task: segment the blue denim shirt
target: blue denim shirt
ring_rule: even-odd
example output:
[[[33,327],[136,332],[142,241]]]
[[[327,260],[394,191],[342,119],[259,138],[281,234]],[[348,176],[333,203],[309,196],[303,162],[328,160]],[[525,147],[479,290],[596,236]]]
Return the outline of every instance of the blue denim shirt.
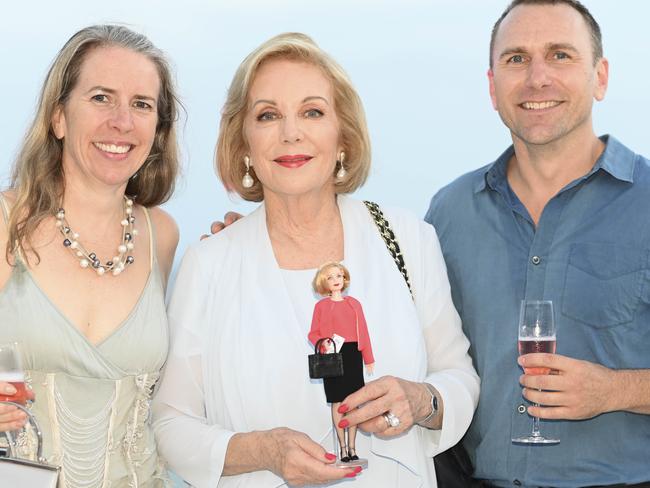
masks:
[[[527,413],[519,413],[524,403],[518,378],[523,373],[517,364],[517,333],[519,306],[522,299],[553,300],[557,327],[557,353],[614,368],[650,368],[650,161],[632,152],[610,135],[602,137],[607,148],[588,174],[570,183],[547,203],[537,227],[507,182],[506,167],[514,148],[507,149],[494,163],[457,179],[434,196],[426,218],[437,230],[447,264],[453,299],[471,344],[470,353],[482,381],[480,403],[464,443],[475,466],[474,476],[500,486],[565,487],[634,483],[650,480],[650,416],[615,411],[584,421],[541,421],[541,433],[562,439],[559,445],[534,446],[514,445],[510,438],[530,432],[532,419]]]

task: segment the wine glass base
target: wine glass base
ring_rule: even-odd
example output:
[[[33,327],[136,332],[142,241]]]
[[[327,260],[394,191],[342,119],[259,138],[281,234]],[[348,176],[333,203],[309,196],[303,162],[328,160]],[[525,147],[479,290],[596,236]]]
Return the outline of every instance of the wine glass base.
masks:
[[[560,439],[555,439],[544,437],[540,435],[537,436],[531,435],[511,439],[513,443],[520,444],[560,444]]]

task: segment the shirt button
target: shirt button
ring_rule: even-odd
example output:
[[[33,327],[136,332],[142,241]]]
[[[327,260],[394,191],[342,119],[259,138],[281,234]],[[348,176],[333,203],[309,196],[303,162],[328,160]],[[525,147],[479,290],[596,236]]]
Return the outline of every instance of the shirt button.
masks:
[[[534,265],[539,265],[541,261],[541,258],[538,256],[533,256],[531,260]]]
[[[520,481],[517,479],[516,478],[513,482],[514,485],[517,486],[521,486],[521,481]]]
[[[517,408],[518,413],[520,414],[524,414],[526,411],[526,406],[524,404],[520,404]]]

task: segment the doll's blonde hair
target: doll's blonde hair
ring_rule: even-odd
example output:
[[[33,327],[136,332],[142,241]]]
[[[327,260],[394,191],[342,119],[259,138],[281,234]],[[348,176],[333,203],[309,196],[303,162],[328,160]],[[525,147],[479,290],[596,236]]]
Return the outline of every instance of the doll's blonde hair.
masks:
[[[350,274],[347,268],[339,262],[328,262],[320,266],[313,280],[312,285],[315,292],[322,296],[326,296],[331,295],[327,285],[327,271],[332,268],[337,268],[342,271],[344,282],[341,291],[347,289],[350,283]]]

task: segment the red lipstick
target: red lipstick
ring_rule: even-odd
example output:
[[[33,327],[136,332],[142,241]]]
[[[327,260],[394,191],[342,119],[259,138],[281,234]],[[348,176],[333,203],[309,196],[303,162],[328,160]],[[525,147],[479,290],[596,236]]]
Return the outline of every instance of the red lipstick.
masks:
[[[301,154],[295,155],[283,155],[278,157],[273,161],[284,167],[289,168],[298,168],[309,162],[312,158],[312,156]]]

